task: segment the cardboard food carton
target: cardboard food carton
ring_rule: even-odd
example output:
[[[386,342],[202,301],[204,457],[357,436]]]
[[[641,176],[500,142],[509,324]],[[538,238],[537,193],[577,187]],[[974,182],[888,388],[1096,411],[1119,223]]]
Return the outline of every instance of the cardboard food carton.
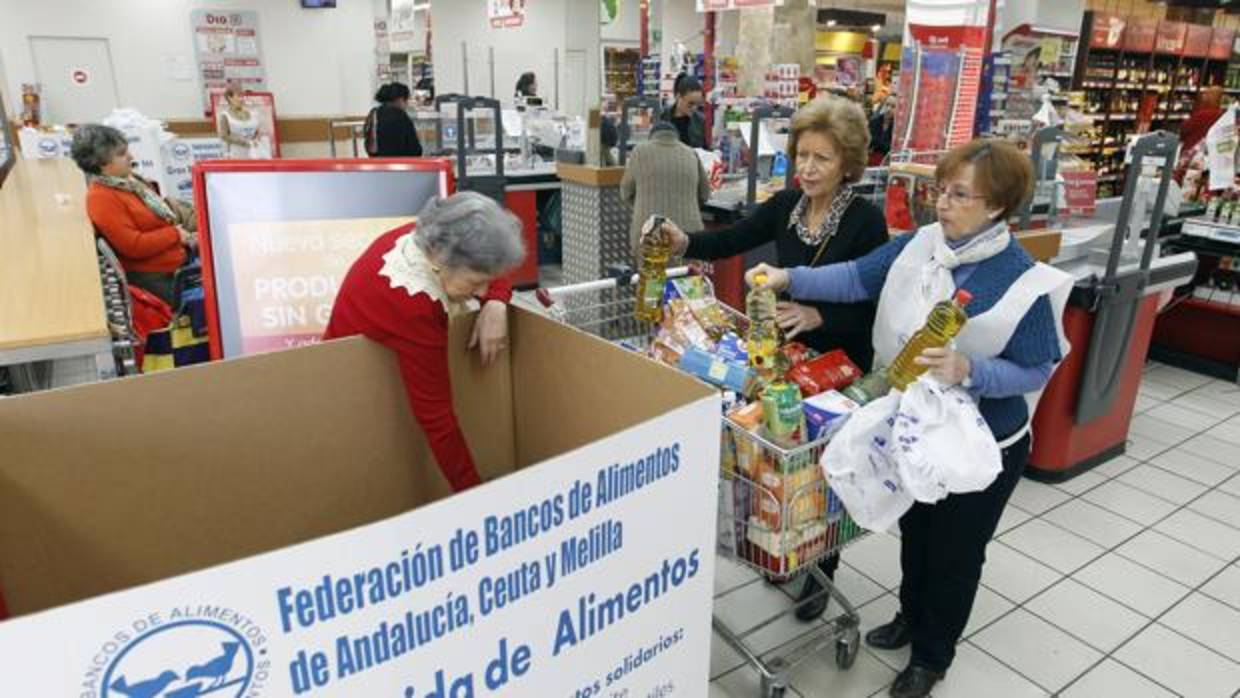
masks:
[[[411,415],[392,353],[376,344],[357,338],[0,401],[0,585],[12,619],[0,622],[0,696],[227,695],[231,696],[570,695],[603,683],[643,696],[670,682],[690,694],[708,685],[720,433],[718,393],[684,375],[535,314],[514,309],[510,322],[511,350],[485,371],[465,348],[473,317],[457,318],[451,327],[450,352],[456,411],[486,484],[453,496]]]

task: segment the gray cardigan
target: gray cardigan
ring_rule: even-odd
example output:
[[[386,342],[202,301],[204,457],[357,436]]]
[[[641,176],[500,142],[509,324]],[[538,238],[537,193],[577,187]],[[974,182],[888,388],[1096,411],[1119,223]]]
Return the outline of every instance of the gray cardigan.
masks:
[[[685,231],[699,231],[704,228],[699,207],[708,200],[711,192],[709,181],[694,150],[680,143],[676,131],[660,131],[653,133],[650,140],[637,146],[629,156],[621,185],[621,197],[632,209],[630,232],[630,249],[636,249],[642,225],[652,215],[660,215],[670,219]]]

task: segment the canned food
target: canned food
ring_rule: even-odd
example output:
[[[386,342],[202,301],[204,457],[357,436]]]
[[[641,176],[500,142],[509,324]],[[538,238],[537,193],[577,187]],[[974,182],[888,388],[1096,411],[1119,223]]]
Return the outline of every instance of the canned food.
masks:
[[[767,386],[762,395],[763,410],[766,429],[770,437],[781,445],[797,445],[803,442],[804,428],[804,416],[800,388],[794,384],[784,381],[778,381]]]

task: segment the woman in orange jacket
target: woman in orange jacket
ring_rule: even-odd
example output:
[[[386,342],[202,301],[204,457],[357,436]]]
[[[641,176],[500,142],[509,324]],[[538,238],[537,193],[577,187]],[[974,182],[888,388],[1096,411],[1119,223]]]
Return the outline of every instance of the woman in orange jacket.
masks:
[[[174,273],[187,261],[187,250],[196,246],[195,236],[184,227],[192,224],[185,210],[166,201],[146,182],[135,174],[127,140],[121,132],[108,126],[89,124],[78,129],[73,138],[72,157],[86,174],[89,183],[86,199],[88,217],[116,252],[130,284],[151,292],[175,308]]]

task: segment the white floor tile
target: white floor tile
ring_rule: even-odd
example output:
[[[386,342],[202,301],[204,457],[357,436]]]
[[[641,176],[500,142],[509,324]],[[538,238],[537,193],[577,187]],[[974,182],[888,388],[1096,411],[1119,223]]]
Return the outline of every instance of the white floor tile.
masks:
[[[848,670],[840,670],[835,663],[834,648],[814,656],[792,670],[790,677],[792,687],[806,697],[851,696],[869,696],[893,682],[897,672],[866,652],[860,652],[854,665]]]
[[[967,638],[1012,610],[1015,606],[1014,604],[983,585],[979,585],[967,625],[961,637]]]
[[[1112,458],[1096,467],[1089,472],[1094,472],[1108,478],[1112,478],[1117,476],[1138,465],[1141,461],[1127,455],[1121,455]]]
[[[1138,393],[1134,407],[1134,414],[1139,414],[1144,413],[1155,407],[1166,404],[1171,404],[1153,398],[1145,394]]]
[[[1000,541],[1038,561],[1066,574],[1075,571],[1103,553],[1103,548],[1062,528],[1040,520],[1034,520],[1020,526],[1001,537]]]
[[[1148,526],[1170,514],[1177,507],[1167,501],[1117,481],[1111,481],[1092,490],[1082,496],[1085,500],[1125,517]]]
[[[893,536],[881,533],[873,533],[863,540],[849,547],[843,554],[843,558],[846,563],[886,589],[892,589],[898,587],[901,577],[899,557],[900,541]]]
[[[1199,585],[1223,568],[1228,562],[1216,558],[1153,530],[1147,530],[1118,548],[1115,552],[1129,559],[1183,584],[1192,587]]]
[[[1074,579],[1151,618],[1161,614],[1189,593],[1189,588],[1114,553],[1110,553],[1073,575]]]
[[[1018,603],[1022,603],[1063,577],[1060,573],[1051,568],[1039,563],[1001,543],[991,541],[986,550],[986,559],[982,574],[982,583],[1009,600]]]
[[[1111,659],[1107,659],[1073,684],[1061,694],[1062,698],[1163,698],[1174,698],[1174,694],[1127,667]]]
[[[1218,490],[1240,498],[1240,472],[1238,474],[1225,481],[1218,486]]]
[[[1229,466],[1195,454],[1181,447],[1166,452],[1150,460],[1150,464],[1177,475],[1193,480],[1209,487],[1215,486],[1238,472],[1237,467]]]
[[[1226,656],[1236,662],[1240,663],[1240,611],[1202,594],[1195,593],[1178,604],[1159,620],[1160,623]]]
[[[1075,499],[1045,514],[1042,518],[1106,548],[1115,547],[1141,531],[1140,525],[1125,518],[1082,499]]]
[[[1138,395],[1152,399],[1162,401],[1169,401],[1174,399],[1187,392],[1182,388],[1170,385],[1154,380],[1145,379],[1140,386]]]
[[[1164,443],[1131,431],[1128,435],[1124,454],[1139,461],[1146,461],[1174,447],[1172,444]]]
[[[1166,687],[1185,696],[1230,696],[1240,685],[1240,665],[1156,623],[1151,626],[1115,653],[1115,658]]]
[[[1067,579],[1057,584],[1033,599],[1024,606],[1027,610],[1103,652],[1109,653],[1129,639],[1147,623],[1148,619],[1126,607],[1071,579]]]
[[[1207,431],[1206,434],[1213,437],[1232,444],[1240,449],[1240,425],[1229,423],[1224,423],[1213,428]]]
[[[1240,406],[1240,386],[1234,382],[1218,381],[1214,381],[1193,391],[1196,394],[1204,395],[1216,400],[1221,400],[1235,405]]]
[[[1235,528],[1240,529],[1240,498],[1226,493],[1215,490],[1205,495],[1190,504],[1189,508],[1223,522]]]
[[[1050,695],[1046,691],[969,642],[964,642],[958,646],[955,660],[943,681],[934,688],[934,695],[938,698],[994,698],[998,696],[1005,698],[1035,698]]]
[[[792,600],[777,587],[762,582],[746,586],[735,592],[715,600],[714,613],[733,633],[742,634],[782,612],[792,607]],[[770,624],[746,638],[746,644],[761,653],[802,635],[821,624],[805,624],[789,614]]]
[[[909,661],[911,652],[909,646],[898,650],[880,650],[869,646],[864,643],[864,636],[871,630],[887,623],[892,620],[900,608],[898,597],[892,594],[887,594],[858,609],[861,617],[861,635],[863,639],[863,652],[869,653],[890,668],[897,672],[906,667]]]
[[[736,590],[740,587],[759,580],[760,576],[753,570],[723,556],[716,556],[715,565],[714,591],[716,595]]]
[[[756,698],[761,696],[759,676],[756,669],[744,667],[735,670],[712,682],[709,689],[709,698]]]
[[[744,658],[716,634],[712,632],[712,638],[710,660],[710,676],[712,680],[737,668],[745,663]]]
[[[1116,480],[1173,503],[1182,505],[1204,493],[1207,489],[1204,485],[1144,463],[1122,475]]]
[[[1205,415],[1226,418],[1233,416],[1240,412],[1240,403],[1235,403],[1219,398],[1215,395],[1203,392],[1199,389],[1179,397],[1167,404],[1171,404],[1198,412]]]
[[[1015,506],[1033,515],[1038,515],[1069,499],[1069,495],[1053,486],[1026,478],[1021,478],[1009,501],[1009,506]]]
[[[1201,587],[1200,591],[1218,600],[1228,604],[1234,608],[1240,611],[1240,567],[1232,565]]]
[[[1000,519],[996,529],[995,536],[999,536],[1017,526],[1033,518],[1033,515],[1015,506],[1006,506]]]
[[[1132,420],[1130,426],[1130,433],[1142,436],[1155,441],[1170,445],[1174,445],[1194,436],[1206,427],[1190,428],[1179,426],[1144,414],[1135,416]]]
[[[1169,403],[1152,408],[1143,414],[1186,429],[1196,433],[1201,432],[1231,417],[1229,413],[1204,414],[1173,403]]]
[[[838,569],[835,576],[835,585],[854,607],[860,607],[881,596],[886,591],[870,579],[847,565],[843,563]],[[827,613],[828,617],[840,613],[841,609],[832,600]],[[799,591],[799,586],[795,586],[786,591]]]
[[[975,635],[970,641],[1047,690],[1058,691],[1102,658],[1102,654],[1023,609],[1018,609]]]
[[[1188,509],[1182,509],[1154,526],[1155,530],[1201,551],[1219,558],[1230,561],[1240,557],[1240,532],[1222,523]]]
[[[1208,376],[1165,364],[1161,364],[1152,368],[1148,373],[1143,376],[1143,384],[1148,381],[1153,381],[1184,390],[1191,390],[1212,383],[1214,379]]]
[[[1233,467],[1240,461],[1240,452],[1234,444],[1214,437],[1207,434],[1203,434],[1188,440],[1179,446],[1180,449],[1209,459]]]
[[[1069,480],[1053,485],[1057,488],[1073,496],[1077,496],[1107,481],[1108,477],[1094,470],[1090,470],[1078,474]]]

